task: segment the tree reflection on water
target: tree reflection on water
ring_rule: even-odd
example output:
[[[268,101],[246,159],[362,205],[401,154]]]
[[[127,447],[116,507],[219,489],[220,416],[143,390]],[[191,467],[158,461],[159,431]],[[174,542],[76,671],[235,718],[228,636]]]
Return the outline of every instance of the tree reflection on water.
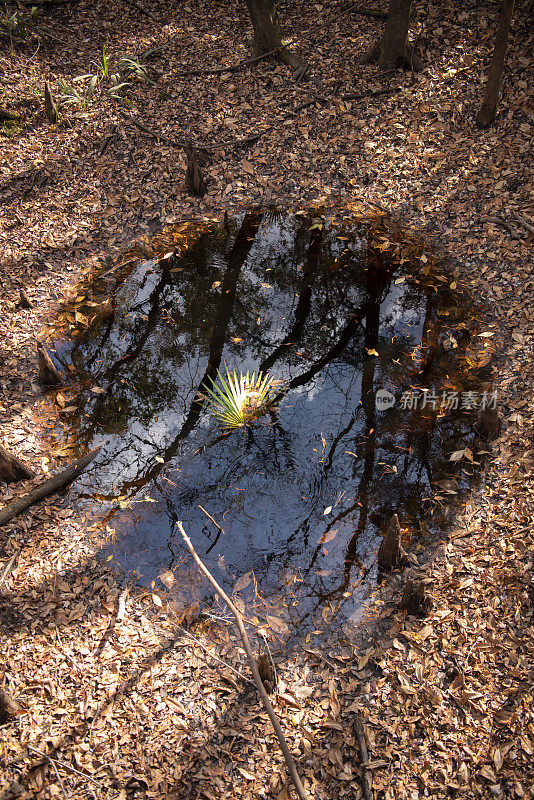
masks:
[[[422,386],[436,393],[480,389],[481,374],[467,368],[465,354],[476,325],[453,291],[441,289],[444,281],[417,273],[400,239],[389,241],[385,231],[377,226],[314,222],[313,218],[254,210],[227,225],[204,225],[180,254],[160,260],[139,260],[116,282],[111,312],[61,348],[84,386],[75,430],[79,442],[88,447],[105,442],[97,459],[75,489],[86,497],[98,492],[118,533],[114,546],[116,560],[127,569],[136,569],[146,583],[166,569],[174,569],[182,592],[195,592],[197,582],[174,531],[179,518],[217,578],[230,587],[242,573],[252,570],[263,596],[282,598],[290,628],[301,630],[315,624],[316,612],[344,605],[348,615],[362,602],[373,575],[381,528],[394,511],[408,527],[415,527],[429,513],[431,497],[440,481],[451,480],[458,497],[470,487],[473,469],[469,462],[451,465],[450,454],[472,441],[472,415],[461,410],[401,409],[398,400],[403,391]],[[232,369],[267,372],[287,387],[278,406],[251,427],[225,434],[206,413],[198,390],[226,364]],[[384,412],[375,407],[375,391],[385,388],[396,394],[397,404]],[[225,529],[217,532],[197,507],[203,505]],[[104,285],[96,278],[92,290],[95,297]]]

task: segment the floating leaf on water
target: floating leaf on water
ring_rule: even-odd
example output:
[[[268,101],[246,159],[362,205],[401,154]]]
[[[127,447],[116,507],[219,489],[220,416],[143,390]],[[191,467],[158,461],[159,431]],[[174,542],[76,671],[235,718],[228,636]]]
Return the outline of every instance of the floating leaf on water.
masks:
[[[60,409],[59,413],[64,414],[72,413],[78,411],[77,406],[71,405],[64,407]]]
[[[332,511],[332,506],[329,506],[326,508],[325,509],[323,513],[323,516],[329,515]]]
[[[155,593],[153,593],[152,596],[152,600],[154,604],[155,605],[159,608],[163,608],[163,603],[160,597]]]
[[[173,572],[169,570],[166,570],[158,576],[164,585],[170,590],[176,581]]]
[[[238,592],[244,589],[250,584],[252,576],[252,572],[250,571],[241,576],[236,582],[233,591]]]
[[[156,456],[155,459],[157,462],[162,464],[165,463],[163,458],[159,456]]]
[[[452,453],[449,459],[451,461],[457,461],[461,460],[465,453],[464,449],[460,450],[459,450]]]
[[[101,388],[103,387],[96,386],[92,386],[90,390],[92,393],[97,394],[101,394],[105,393],[105,389]]]
[[[377,356],[379,356],[379,353],[374,348],[368,349],[366,348],[368,355]]]
[[[325,544],[331,541],[335,538],[337,534],[339,529],[333,529],[335,530],[330,530],[324,533],[317,541],[318,544]]]
[[[269,615],[267,615],[267,620],[269,627],[278,633],[282,635],[286,635],[290,633],[290,631],[286,623],[280,618]]]

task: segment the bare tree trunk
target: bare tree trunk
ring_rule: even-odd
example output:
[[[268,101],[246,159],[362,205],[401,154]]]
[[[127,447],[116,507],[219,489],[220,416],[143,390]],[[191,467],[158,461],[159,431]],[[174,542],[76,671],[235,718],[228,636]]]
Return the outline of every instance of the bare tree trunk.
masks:
[[[407,49],[407,41],[410,22],[410,18],[411,0],[390,0],[386,24],[381,44],[381,51],[379,59],[379,67],[384,70],[391,69],[404,62]]]
[[[301,60],[294,54],[284,47],[282,40],[282,32],[278,15],[271,0],[245,0],[251,19],[254,32],[254,55],[258,56],[279,49],[279,59],[293,68],[301,66]]]
[[[495,37],[495,43],[492,61],[489,71],[484,99],[476,120],[477,127],[483,129],[488,128],[494,120],[498,101],[509,33],[514,6],[514,0],[503,0],[498,26]]]
[[[360,59],[360,63],[367,64],[378,62],[379,66],[382,70],[389,70],[399,66],[407,66],[417,71],[423,70],[423,64],[421,60],[413,51],[413,47],[410,45],[408,35],[410,23],[411,0],[390,0],[386,24],[383,35],[364,56]]]

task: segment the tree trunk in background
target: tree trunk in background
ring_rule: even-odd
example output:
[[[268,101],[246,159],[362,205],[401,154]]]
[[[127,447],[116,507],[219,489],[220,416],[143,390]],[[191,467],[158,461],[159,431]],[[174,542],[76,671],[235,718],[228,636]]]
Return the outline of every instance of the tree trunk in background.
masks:
[[[503,0],[498,26],[495,38],[495,46],[491,65],[489,71],[484,99],[476,120],[477,127],[483,129],[489,127],[494,120],[498,101],[510,27],[514,5],[514,0]]]
[[[410,20],[411,0],[390,0],[386,24],[381,43],[381,51],[379,59],[379,67],[384,70],[391,69],[404,62],[407,51],[407,45]]]
[[[378,62],[379,66],[382,70],[389,70],[399,66],[406,66],[418,71],[424,68],[421,60],[413,51],[413,47],[410,45],[408,35],[410,23],[411,0],[390,0],[386,24],[383,35],[373,46],[370,51],[360,59],[360,63],[367,64]]]
[[[293,68],[301,67],[301,60],[284,46],[282,40],[282,31],[277,12],[271,0],[245,0],[250,15],[254,31],[254,56],[260,55],[280,48],[278,58]]]

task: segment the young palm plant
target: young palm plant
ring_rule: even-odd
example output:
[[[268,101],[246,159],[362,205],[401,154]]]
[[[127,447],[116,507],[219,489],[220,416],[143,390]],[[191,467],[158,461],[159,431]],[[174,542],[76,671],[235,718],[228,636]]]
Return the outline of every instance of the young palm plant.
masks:
[[[260,373],[256,374],[230,372],[226,366],[226,380],[218,370],[217,374],[218,382],[211,378],[211,387],[205,386],[205,392],[202,396],[206,399],[210,414],[229,429],[243,427],[251,424],[266,412],[279,394],[281,381],[276,380],[267,374]]]

